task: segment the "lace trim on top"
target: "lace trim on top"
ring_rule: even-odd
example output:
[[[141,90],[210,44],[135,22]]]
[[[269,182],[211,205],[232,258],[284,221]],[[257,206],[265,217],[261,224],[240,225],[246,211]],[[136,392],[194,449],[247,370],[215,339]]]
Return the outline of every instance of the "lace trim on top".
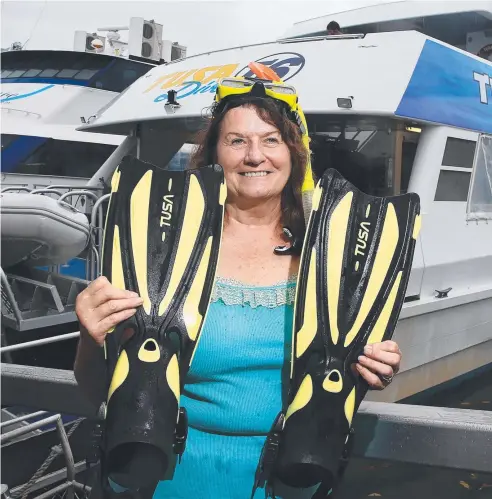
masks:
[[[294,304],[297,276],[292,276],[287,280],[271,286],[259,286],[249,285],[233,279],[217,277],[215,283],[212,293],[211,301],[214,302],[221,300],[225,305],[249,305],[252,309],[261,306],[269,308],[273,308],[284,305],[289,305]]]

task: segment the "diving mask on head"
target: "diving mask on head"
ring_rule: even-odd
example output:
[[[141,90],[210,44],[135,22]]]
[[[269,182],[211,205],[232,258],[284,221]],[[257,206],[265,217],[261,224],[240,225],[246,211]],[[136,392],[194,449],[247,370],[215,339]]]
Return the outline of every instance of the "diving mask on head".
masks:
[[[220,80],[216,91],[215,100],[217,112],[224,112],[227,108],[228,103],[232,102],[234,98],[249,95],[261,98],[272,98],[285,104],[288,116],[300,128],[303,144],[308,152],[308,156],[303,184],[301,191],[306,225],[311,211],[312,197],[314,189],[314,181],[311,170],[308,128],[304,113],[298,101],[298,95],[295,87],[284,83],[272,69],[256,62],[252,62],[247,65],[256,77],[228,77]],[[276,253],[292,252],[294,250],[299,250],[303,242],[291,240],[292,248],[277,248]],[[288,228],[284,228],[284,234],[289,238],[293,237]]]

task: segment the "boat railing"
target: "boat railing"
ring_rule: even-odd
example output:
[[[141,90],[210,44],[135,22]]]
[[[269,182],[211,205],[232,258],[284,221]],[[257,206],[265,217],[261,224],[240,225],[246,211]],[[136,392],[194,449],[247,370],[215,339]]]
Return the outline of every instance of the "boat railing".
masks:
[[[2,112],[11,113],[11,112],[23,114],[23,115],[33,117],[37,119],[41,119],[42,115],[39,113],[28,111],[23,109],[19,109],[10,107],[3,107],[1,108]],[[3,101],[7,104],[8,100],[9,99],[7,99]]]
[[[475,410],[413,405],[401,403],[368,402],[364,401],[354,419],[355,434],[353,452],[354,457],[364,458],[480,473],[492,473],[492,412]],[[75,417],[84,417],[94,426],[102,415],[81,393],[72,371],[8,364],[4,364],[2,372],[2,404],[6,406],[22,405],[33,410],[44,410],[59,414],[70,414]]]
[[[363,39],[366,35],[362,33],[356,33],[354,34],[345,34],[331,35],[325,34],[306,36],[291,37],[287,38],[282,38],[277,40],[278,43],[293,43],[308,42],[326,40],[340,40],[359,39]]]
[[[13,192],[17,192],[21,191],[29,193],[32,191],[31,189],[27,187],[23,187],[19,186],[20,187],[8,187],[1,190],[1,193]]]
[[[60,197],[62,196],[62,192],[54,189],[42,188],[38,189],[35,189],[29,192],[31,194],[47,194],[51,195],[54,194]]]
[[[90,488],[76,481],[76,472],[81,469],[80,463],[76,466],[69,439],[84,419],[80,418],[70,423],[70,429],[66,430],[61,414],[55,414],[5,432],[5,428],[45,415],[46,411],[40,411],[21,416],[1,423],[0,427],[2,431],[0,442],[2,446],[8,443],[12,443],[16,440],[44,427],[55,424],[60,444],[53,447],[49,455],[27,483],[9,490],[6,484],[2,484],[2,496],[14,499],[26,497],[34,491],[52,484],[49,480],[50,476],[44,475],[52,463],[58,456],[63,455],[65,463],[64,474],[66,479],[60,484],[37,496],[36,499],[46,499],[54,497],[63,492],[67,499],[74,499],[76,489],[90,494]]]
[[[92,222],[91,227],[92,243],[90,259],[87,266],[89,271],[87,278],[90,281],[95,280],[102,271],[101,267],[102,265],[101,256],[103,243],[104,227],[104,203],[108,202],[112,194],[107,194],[100,197],[95,203],[92,210],[91,218]]]

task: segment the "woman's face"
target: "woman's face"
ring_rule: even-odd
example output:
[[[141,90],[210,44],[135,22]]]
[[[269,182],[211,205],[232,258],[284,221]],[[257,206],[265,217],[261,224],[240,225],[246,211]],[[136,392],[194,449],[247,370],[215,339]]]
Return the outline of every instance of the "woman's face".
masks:
[[[279,130],[274,126],[263,121],[258,115],[254,107],[236,107],[227,112],[221,124],[217,149],[217,161],[223,167],[228,189],[228,196],[229,200],[240,198],[259,199],[280,196],[290,176],[291,170],[291,158],[289,148],[283,141]]]

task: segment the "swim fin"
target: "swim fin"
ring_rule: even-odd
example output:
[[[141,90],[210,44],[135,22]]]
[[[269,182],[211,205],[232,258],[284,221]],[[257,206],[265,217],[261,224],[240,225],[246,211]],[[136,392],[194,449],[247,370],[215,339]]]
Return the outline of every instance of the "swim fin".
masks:
[[[143,299],[143,304],[132,318],[116,326],[106,337],[105,352],[110,380],[107,399],[102,464],[104,475],[122,487],[134,490],[161,481],[184,449],[187,431],[186,412],[179,404],[183,383],[197,345],[211,296],[219,250],[226,190],[222,168],[218,164],[187,171],[167,171],[127,155],[112,177],[112,192],[106,222],[102,263],[103,274],[118,288],[137,292]],[[127,332],[130,328],[134,334],[128,339]]]
[[[289,486],[307,488],[321,483],[328,494],[336,484],[341,464],[349,457],[353,418],[369,386],[353,368],[365,345],[391,339],[403,304],[412,263],[415,243],[420,227],[420,203],[418,195],[411,193],[398,196],[380,198],[363,194],[333,169],[324,172],[313,194],[312,209],[303,246],[296,294],[289,399],[266,442],[257,477],[257,486],[266,485],[271,491],[275,478]]]

